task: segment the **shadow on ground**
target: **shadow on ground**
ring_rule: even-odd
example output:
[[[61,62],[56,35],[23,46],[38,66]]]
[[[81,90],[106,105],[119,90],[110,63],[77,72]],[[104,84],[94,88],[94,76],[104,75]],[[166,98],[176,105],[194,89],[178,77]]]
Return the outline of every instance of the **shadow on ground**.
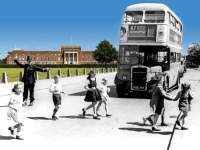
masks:
[[[80,113],[79,115],[75,115],[63,116],[59,116],[59,118],[63,118],[72,119],[93,119],[91,118],[87,118],[93,116],[92,114],[87,114],[84,116],[83,117]]]
[[[35,120],[53,120],[51,118],[43,117],[27,117],[27,118]]]
[[[169,118],[177,118],[179,116],[175,115],[171,115],[173,116],[169,116]]]
[[[169,131],[165,131],[153,132],[151,131],[153,130],[145,128],[146,126],[150,126],[148,127],[152,126],[150,124],[146,124],[144,125],[143,123],[137,122],[127,122],[127,124],[131,125],[140,126],[138,127],[122,127],[117,129],[122,130],[132,131],[139,132],[145,132],[151,134],[156,134],[165,135],[169,135],[173,132]]]
[[[0,140],[11,140],[16,139],[14,137],[10,136],[6,136],[0,135]]]
[[[138,132],[145,132],[151,134],[156,134],[165,135],[169,135],[173,133],[169,131],[164,131],[154,132],[153,133],[151,129],[142,128],[136,127],[137,128],[131,127],[123,127],[121,128],[117,128],[120,130],[124,130]]]
[[[143,123],[137,122],[127,122],[127,124],[134,125],[141,126],[145,127],[143,126],[152,126],[150,124],[146,124],[144,125]]]
[[[144,99],[148,98],[147,94],[144,93],[146,92],[133,92],[129,93],[128,94],[126,93],[124,97],[127,98],[139,98],[143,99],[146,98]],[[107,86],[110,88],[109,97],[114,98],[120,98],[117,96],[116,89],[115,85],[111,85],[113,86]],[[82,91],[80,92],[69,94],[71,96],[85,96],[86,95],[86,91]]]

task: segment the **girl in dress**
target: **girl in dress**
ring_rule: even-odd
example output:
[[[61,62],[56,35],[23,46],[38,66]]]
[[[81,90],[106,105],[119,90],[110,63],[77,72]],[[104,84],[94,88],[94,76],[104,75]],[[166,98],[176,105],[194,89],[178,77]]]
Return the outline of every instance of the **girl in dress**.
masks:
[[[84,116],[86,115],[86,111],[92,108],[93,108],[93,119],[101,119],[97,116],[96,109],[97,102],[101,100],[101,96],[99,90],[97,88],[96,76],[94,72],[92,71],[91,70],[88,74],[87,81],[86,85],[83,87],[87,90],[86,95],[84,100],[87,102],[91,102],[91,104],[85,108],[82,109],[82,115]]]
[[[12,119],[16,124],[13,126],[11,126],[7,129],[10,131],[11,135],[14,135],[15,133],[15,129],[17,130],[16,135],[16,139],[21,139],[20,135],[21,129],[22,125],[23,127],[21,116],[22,110],[23,98],[21,92],[22,94],[22,85],[18,83],[16,84],[15,84],[12,90],[12,92],[15,94],[11,95],[8,105],[9,108],[7,114],[9,119]]]
[[[107,87],[107,82],[108,82],[104,77],[102,80],[102,84],[97,88],[100,90],[101,94],[101,98],[103,99],[100,101],[99,102],[99,103],[97,107],[97,111],[96,109],[97,113],[97,116],[101,116],[98,112],[100,107],[103,102],[105,106],[106,116],[107,117],[113,116],[112,115],[108,113],[108,102],[109,98],[108,93],[110,92],[110,88]]]

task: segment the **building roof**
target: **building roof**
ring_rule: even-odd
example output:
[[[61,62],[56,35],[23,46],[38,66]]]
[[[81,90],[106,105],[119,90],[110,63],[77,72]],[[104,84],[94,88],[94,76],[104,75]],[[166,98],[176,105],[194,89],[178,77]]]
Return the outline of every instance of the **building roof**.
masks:
[[[69,48],[74,49],[81,49],[81,47],[79,46],[61,46],[61,50],[63,48],[71,49]]]
[[[9,53],[20,53],[18,52],[25,53],[60,53],[60,51],[56,51],[44,50],[40,51],[42,50],[33,50],[35,51],[31,50],[10,50]]]

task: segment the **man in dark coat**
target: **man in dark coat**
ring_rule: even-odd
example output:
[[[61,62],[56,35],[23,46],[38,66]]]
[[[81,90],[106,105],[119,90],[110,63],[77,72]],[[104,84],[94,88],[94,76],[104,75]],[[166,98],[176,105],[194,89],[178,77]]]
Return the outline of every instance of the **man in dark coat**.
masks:
[[[25,106],[27,105],[28,91],[30,92],[30,102],[29,106],[32,106],[35,99],[34,96],[34,89],[36,80],[35,78],[35,74],[37,71],[42,72],[46,72],[50,69],[48,68],[41,68],[37,66],[33,65],[32,66],[32,61],[29,55],[27,58],[27,63],[25,64],[21,64],[16,58],[14,61],[16,64],[22,68],[24,68],[24,73],[23,75],[22,82],[24,82],[24,86],[23,99],[23,105]]]

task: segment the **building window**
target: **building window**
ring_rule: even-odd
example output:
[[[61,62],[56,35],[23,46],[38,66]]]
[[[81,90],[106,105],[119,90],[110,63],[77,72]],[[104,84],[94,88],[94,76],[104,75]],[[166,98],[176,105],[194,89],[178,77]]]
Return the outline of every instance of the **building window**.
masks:
[[[77,53],[74,53],[74,61],[77,62]]]

